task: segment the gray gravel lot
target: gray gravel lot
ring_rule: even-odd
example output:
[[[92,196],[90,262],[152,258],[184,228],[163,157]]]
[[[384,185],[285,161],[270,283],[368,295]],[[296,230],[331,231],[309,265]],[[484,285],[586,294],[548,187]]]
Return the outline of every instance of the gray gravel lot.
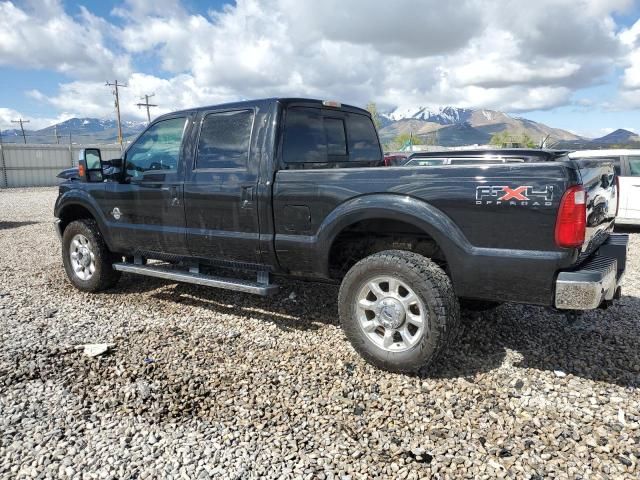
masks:
[[[464,332],[428,375],[410,376],[384,373],[364,363],[348,344],[337,325],[336,287],[286,282],[278,295],[269,299],[125,275],[115,290],[96,295],[80,293],[65,280],[58,243],[51,225],[55,189],[0,190],[0,476],[8,478],[345,478],[639,478],[640,470],[640,234],[633,234],[630,265],[621,302],[608,310],[591,312],[572,325],[564,317],[541,308],[506,305],[491,313],[465,318]],[[101,357],[88,358],[75,345],[112,341],[115,350]]]

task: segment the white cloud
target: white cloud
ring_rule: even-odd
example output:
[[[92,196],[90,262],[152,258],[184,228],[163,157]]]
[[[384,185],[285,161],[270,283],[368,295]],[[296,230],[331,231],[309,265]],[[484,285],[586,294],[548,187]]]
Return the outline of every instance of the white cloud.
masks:
[[[617,100],[609,106],[612,110],[621,109],[627,109],[640,108],[640,18],[629,28],[622,31],[619,35],[621,42],[626,49],[626,54],[620,62],[624,70],[620,82],[620,91]]]
[[[158,52],[164,69],[174,73],[190,72],[196,88],[206,89],[215,84],[220,92],[228,91],[231,98],[277,95],[308,95],[337,98],[359,104],[372,100],[390,106],[416,103],[438,105],[453,103],[461,106],[499,108],[511,111],[551,108],[569,102],[573,90],[596,84],[612,70],[620,45],[609,12],[626,8],[628,1],[600,1],[595,5],[586,0],[542,0],[534,4],[528,1],[483,4],[474,0],[444,3],[430,0],[422,3],[403,1],[374,6],[364,0],[350,2],[297,0],[239,0],[237,4],[207,17],[189,14],[182,10],[167,17],[156,11],[150,18],[131,16],[122,31],[123,47],[136,54]]]
[[[20,112],[13,109],[0,107],[0,130],[19,129],[20,125],[12,122],[19,119],[28,120],[30,121],[24,124],[25,130],[37,130],[65,120],[73,116],[64,113],[56,117],[33,117]]]
[[[25,118],[17,111],[12,109],[0,107],[0,130],[9,129],[14,129],[17,125],[11,122],[20,118]]]
[[[105,46],[105,38],[114,28],[82,7],[80,17],[75,19],[65,13],[61,4],[53,0],[30,1],[22,8],[11,2],[0,2],[0,66],[7,65],[23,68],[47,69],[82,78],[103,78],[129,74],[129,61],[127,55],[118,55]]]
[[[117,77],[129,85],[122,89],[121,105],[124,117],[144,119],[146,114],[135,106],[142,94],[156,92],[155,102],[161,105],[154,113],[245,98],[273,96],[307,96],[336,99],[360,105],[376,100],[381,110],[410,105],[435,106],[453,104],[457,106],[491,108],[511,112],[546,109],[572,104],[575,91],[603,82],[620,65],[624,70],[622,95],[636,97],[640,83],[640,52],[637,41],[640,24],[619,34],[611,13],[629,8],[633,0],[514,0],[507,2],[408,0],[373,4],[367,0],[338,1],[292,0],[240,0],[222,10],[194,15],[177,0],[130,0],[112,10],[122,24],[118,27],[83,10],[78,18],[69,16],[56,0],[40,0],[39,7],[17,7],[13,2],[0,3],[0,30],[13,34],[0,36],[0,64],[60,71],[71,76],[50,99],[36,90],[30,96],[76,116],[113,116],[113,98],[103,80]],[[129,58],[157,61],[163,72],[152,75],[129,68]]]

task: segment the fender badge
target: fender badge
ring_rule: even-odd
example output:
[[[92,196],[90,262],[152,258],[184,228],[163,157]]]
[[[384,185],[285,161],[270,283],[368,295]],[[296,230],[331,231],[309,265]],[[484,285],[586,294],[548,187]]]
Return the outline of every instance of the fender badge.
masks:
[[[121,217],[121,213],[118,207],[115,207],[112,211],[111,213],[115,220],[119,220]]]

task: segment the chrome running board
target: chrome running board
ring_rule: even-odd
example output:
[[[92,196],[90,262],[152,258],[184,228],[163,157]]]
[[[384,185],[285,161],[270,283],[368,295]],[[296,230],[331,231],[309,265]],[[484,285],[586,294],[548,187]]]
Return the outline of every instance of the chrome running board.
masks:
[[[258,272],[258,281],[254,282],[240,279],[228,278],[221,277],[202,274],[194,271],[189,272],[176,270],[157,266],[126,263],[115,263],[113,266],[114,270],[181,282],[194,284],[266,296],[273,294],[279,289],[278,285],[269,283],[269,275],[265,275],[266,272]]]

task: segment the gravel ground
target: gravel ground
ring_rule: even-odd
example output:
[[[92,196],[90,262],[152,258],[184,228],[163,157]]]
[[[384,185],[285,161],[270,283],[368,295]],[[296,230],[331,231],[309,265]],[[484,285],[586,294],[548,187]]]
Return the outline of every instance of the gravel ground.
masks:
[[[463,334],[426,376],[387,374],[364,363],[347,343],[338,326],[335,287],[287,282],[276,297],[264,298],[125,275],[115,290],[94,296],[73,289],[64,277],[58,242],[51,226],[55,189],[0,190],[0,476],[15,478],[358,478],[639,478],[640,470],[640,234],[633,234],[629,269],[621,302],[605,311],[590,312],[572,325],[564,317],[540,308],[506,305],[491,313],[466,317]],[[103,357],[89,358],[74,346],[109,341],[116,347]]]

